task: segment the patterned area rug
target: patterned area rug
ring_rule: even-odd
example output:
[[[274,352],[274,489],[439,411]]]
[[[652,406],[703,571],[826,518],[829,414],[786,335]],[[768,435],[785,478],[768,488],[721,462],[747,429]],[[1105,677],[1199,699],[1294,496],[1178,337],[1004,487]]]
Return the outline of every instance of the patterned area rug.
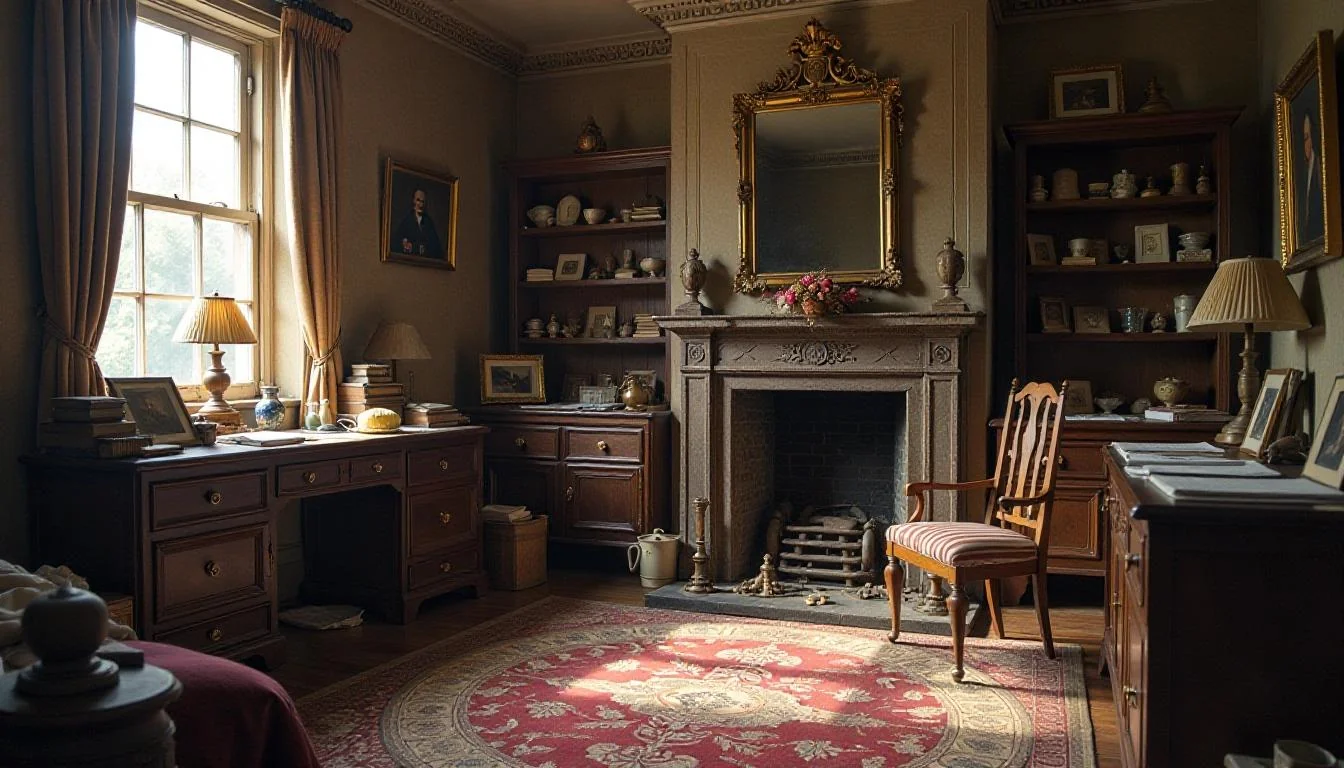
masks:
[[[1094,768],[1095,758],[1079,647],[1060,646],[1057,660],[1045,660],[1039,643],[969,639],[964,684],[952,683],[949,639],[911,634],[892,646],[879,631],[697,615],[551,597],[302,699],[298,704],[324,766],[342,768],[502,766],[648,768],[827,766],[989,768]]]

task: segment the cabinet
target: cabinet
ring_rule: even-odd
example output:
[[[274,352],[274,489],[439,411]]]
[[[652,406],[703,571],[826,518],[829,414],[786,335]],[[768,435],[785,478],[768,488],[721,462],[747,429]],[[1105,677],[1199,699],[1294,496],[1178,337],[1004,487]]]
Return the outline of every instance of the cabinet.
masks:
[[[625,546],[634,542],[634,537],[659,527],[668,528],[670,487],[669,468],[669,412],[625,412],[580,413],[576,411],[498,407],[473,412],[474,421],[491,427],[491,438],[486,445],[488,492],[491,503],[523,504],[535,513],[550,517],[549,538],[554,542]]]

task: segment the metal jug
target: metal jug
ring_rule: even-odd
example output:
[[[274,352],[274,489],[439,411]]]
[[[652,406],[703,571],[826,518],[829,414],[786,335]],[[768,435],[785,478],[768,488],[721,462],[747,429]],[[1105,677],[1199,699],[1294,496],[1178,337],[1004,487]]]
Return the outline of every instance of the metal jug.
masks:
[[[633,573],[638,567],[642,586],[646,588],[658,588],[676,580],[678,546],[680,541],[676,536],[664,533],[662,529],[656,527],[652,533],[637,537],[638,543],[629,546],[628,553],[629,569]]]

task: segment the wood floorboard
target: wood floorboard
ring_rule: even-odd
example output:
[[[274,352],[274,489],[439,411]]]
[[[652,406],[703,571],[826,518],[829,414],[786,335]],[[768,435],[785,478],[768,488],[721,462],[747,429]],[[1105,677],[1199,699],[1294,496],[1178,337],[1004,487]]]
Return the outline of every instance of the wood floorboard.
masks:
[[[417,650],[449,636],[550,595],[642,606],[644,591],[635,577],[621,574],[568,570],[551,570],[549,584],[518,592],[492,591],[480,600],[453,594],[425,603],[417,620],[406,625],[387,624],[373,620],[355,629],[321,632],[282,627],[287,640],[287,661],[271,673],[295,699]],[[1100,675],[1097,667],[1104,624],[1101,607],[1061,603],[1051,610],[1052,633],[1057,642],[1079,644],[1084,650],[1086,683],[1097,751],[1098,768],[1120,768],[1117,718],[1111,696],[1109,679]],[[1034,608],[1028,605],[1003,608],[1005,631],[1009,639],[1039,640]]]

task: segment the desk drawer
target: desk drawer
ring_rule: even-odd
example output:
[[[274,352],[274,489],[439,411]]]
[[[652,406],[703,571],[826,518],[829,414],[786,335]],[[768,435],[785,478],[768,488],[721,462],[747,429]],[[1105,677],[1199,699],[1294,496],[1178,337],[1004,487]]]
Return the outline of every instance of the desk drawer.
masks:
[[[475,479],[480,474],[479,459],[475,444],[465,444],[411,452],[407,456],[407,471],[409,483],[412,487],[444,482],[462,478]]]
[[[433,557],[413,562],[408,566],[408,588],[413,591],[431,585],[435,582],[452,578],[478,570],[480,566],[480,551],[477,545],[441,553]]]
[[[638,461],[643,457],[643,430],[638,429],[607,430],[571,428],[565,430],[565,457],[579,459],[620,459]]]
[[[267,505],[266,471],[259,471],[186,481],[153,483],[149,488],[151,525],[154,530],[195,522],[208,518],[216,518],[265,510]]]
[[[391,453],[381,455],[355,458],[349,462],[349,478],[351,483],[382,482],[397,479],[402,476],[401,453]]]
[[[266,596],[267,544],[266,525],[262,524],[219,533],[161,542],[154,544],[155,614],[158,621],[200,610],[241,598]]]
[[[300,495],[340,486],[344,480],[343,461],[326,461],[301,464],[284,465],[278,468],[277,477],[277,492],[279,496]]]
[[[412,558],[468,541],[479,541],[479,501],[476,486],[464,486],[412,496],[409,502],[409,530],[410,534],[409,551]]]
[[[163,632],[158,632],[151,638],[155,641],[161,642],[209,653],[269,634],[271,625],[271,607],[267,604],[242,611],[206,620]]]
[[[1103,444],[1099,442],[1078,442],[1064,441],[1059,450],[1058,464],[1059,476],[1063,478],[1077,478],[1100,479],[1106,477],[1101,449]]]
[[[505,457],[524,458],[554,459],[558,457],[559,435],[558,428],[530,428],[503,426],[492,427],[490,433],[485,436],[485,450],[488,455]]]

